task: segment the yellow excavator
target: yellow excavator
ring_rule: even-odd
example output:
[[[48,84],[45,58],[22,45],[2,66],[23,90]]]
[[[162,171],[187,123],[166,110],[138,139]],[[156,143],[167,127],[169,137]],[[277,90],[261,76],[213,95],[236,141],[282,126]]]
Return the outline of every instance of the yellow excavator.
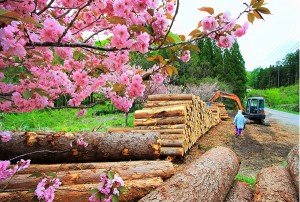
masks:
[[[237,109],[241,110],[244,112],[243,113],[247,119],[257,121],[265,125],[270,125],[270,124],[266,119],[265,103],[265,99],[262,97],[250,97],[247,99],[246,110],[244,110],[240,100],[238,96],[234,94],[229,93],[220,91],[217,91],[210,99],[209,101],[210,103],[215,101],[216,100],[221,97],[231,99],[236,101],[237,105]]]

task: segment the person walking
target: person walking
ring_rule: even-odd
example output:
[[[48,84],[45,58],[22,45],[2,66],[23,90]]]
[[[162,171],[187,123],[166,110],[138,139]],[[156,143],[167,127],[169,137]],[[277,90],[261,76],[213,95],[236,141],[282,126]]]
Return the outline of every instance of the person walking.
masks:
[[[242,110],[238,110],[238,112],[235,117],[233,123],[235,124],[236,130],[236,135],[239,136],[241,135],[245,125],[246,121],[246,120],[243,114],[242,115]]]

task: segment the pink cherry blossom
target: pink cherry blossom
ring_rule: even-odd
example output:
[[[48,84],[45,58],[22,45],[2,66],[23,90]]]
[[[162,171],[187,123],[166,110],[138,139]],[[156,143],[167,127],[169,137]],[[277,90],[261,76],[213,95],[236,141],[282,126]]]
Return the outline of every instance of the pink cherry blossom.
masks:
[[[202,21],[202,26],[203,30],[209,31],[213,31],[217,29],[215,28],[218,28],[218,23],[214,16],[209,16],[211,17],[205,17]]]
[[[220,36],[219,41],[218,39],[217,44],[219,47],[226,48],[230,48],[234,42],[234,40],[235,40],[233,36],[229,35],[227,36]]]
[[[7,142],[11,140],[11,134],[10,136],[9,132],[3,131],[4,132],[0,132],[1,140],[3,142]]]
[[[86,114],[87,110],[85,109],[80,109],[76,116],[77,117],[84,116]]]
[[[248,28],[248,22],[245,22],[241,28],[237,29],[234,33],[234,34],[236,37],[240,37],[244,35],[246,32]]]
[[[84,139],[83,138],[79,138],[77,141],[77,145],[81,145],[85,147],[85,149],[88,145],[88,143],[84,141]]]
[[[188,62],[190,59],[190,52],[191,51],[188,50],[184,51],[182,55],[181,54],[180,59],[184,62]]]

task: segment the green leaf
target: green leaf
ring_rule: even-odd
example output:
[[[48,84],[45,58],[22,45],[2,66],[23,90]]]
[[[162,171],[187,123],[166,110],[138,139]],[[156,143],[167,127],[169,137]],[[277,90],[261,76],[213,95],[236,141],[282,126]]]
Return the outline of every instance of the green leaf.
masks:
[[[254,4],[253,4],[252,8],[256,8],[260,7],[264,4],[264,0],[260,0],[258,1]]]
[[[91,195],[96,193],[100,191],[96,188],[93,189],[92,189],[87,193],[91,194]]]
[[[57,174],[54,172],[50,172],[46,174],[48,176],[57,177]]]
[[[26,91],[22,92],[22,94],[23,98],[27,100],[32,97],[33,93],[30,91]]]
[[[271,14],[270,10],[268,8],[264,7],[260,7],[255,10],[259,11],[260,13],[267,14]]]
[[[97,200],[97,199],[101,199],[102,202],[102,196],[104,200],[104,195],[99,192],[98,192],[96,193],[94,198]]]
[[[201,10],[199,11],[203,11],[207,12],[212,15],[214,14],[214,9],[210,7],[202,7],[197,9]]]
[[[121,186],[116,189],[120,190],[118,191],[122,193],[129,191],[128,190],[125,186]]]
[[[29,189],[27,193],[34,193],[35,189],[36,188],[31,188],[33,189]]]
[[[113,178],[114,180],[114,174],[112,172],[108,171],[108,178],[112,180]]]
[[[112,200],[112,202],[118,202],[119,201],[117,196],[115,195],[113,195]]]
[[[37,196],[34,196],[31,200],[31,202],[39,202],[39,199],[38,201]]]
[[[253,13],[248,13],[248,21],[253,24],[255,17]]]
[[[41,174],[43,173],[37,172],[32,173],[29,177],[28,175],[28,179],[30,177],[36,177],[36,178],[44,176]]]
[[[172,43],[175,43],[175,40],[169,35],[166,37],[167,41],[168,41]]]

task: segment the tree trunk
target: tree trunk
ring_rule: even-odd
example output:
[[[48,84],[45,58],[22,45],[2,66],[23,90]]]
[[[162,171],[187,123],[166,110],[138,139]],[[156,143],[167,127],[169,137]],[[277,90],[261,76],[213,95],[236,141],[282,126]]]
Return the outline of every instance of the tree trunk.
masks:
[[[63,164],[41,165],[35,165],[33,164],[28,168],[16,175],[14,177],[6,188],[9,189],[21,189],[25,188],[28,189],[36,187],[36,186],[41,179],[40,178],[32,177],[28,178],[33,172],[46,173],[55,172],[57,176],[61,181],[63,186],[73,185],[78,184],[84,184],[86,183],[91,184],[99,182],[99,177],[102,172],[110,169],[116,171],[123,180],[129,180],[145,178],[160,177],[164,179],[170,178],[175,172],[174,168],[171,162],[165,161],[134,161],[130,162],[119,162],[97,163],[71,164]],[[0,182],[0,188],[4,188],[10,179]]]
[[[125,181],[124,180],[124,184],[129,191],[119,197],[119,201],[133,202],[138,200],[144,196],[163,183],[163,180],[159,177],[152,178],[141,179]],[[91,189],[99,187],[100,181],[99,183],[89,184],[82,184],[67,186],[60,186],[59,189],[55,191],[55,195],[54,202],[85,202],[89,201],[88,198],[92,195],[88,193]],[[35,193],[28,193],[28,191],[22,191],[20,192],[0,192],[0,201],[3,202],[31,201]]]
[[[240,162],[236,154],[229,149],[222,147],[217,147],[208,151],[198,159],[190,163],[186,169],[176,174],[162,185],[140,200],[141,202],[152,201],[150,202],[165,201],[174,201],[178,202],[187,201],[203,201],[208,202],[223,201],[232,185],[234,178],[238,171]]]
[[[144,104],[143,108],[149,108],[158,107],[162,107],[174,105],[191,105],[192,103],[192,101],[190,100],[180,100],[178,101],[148,101],[148,102]]]
[[[292,183],[292,180],[287,169],[281,166],[271,166],[273,167],[268,167],[261,170],[257,175],[256,192],[255,190],[254,201],[256,202],[271,201],[286,202],[284,201],[293,202],[297,202],[298,200],[297,194],[295,189]]]
[[[28,155],[24,158],[30,158],[33,163],[56,163],[79,162],[107,161],[118,160],[156,159],[160,153],[160,146],[159,133],[147,132],[149,133],[109,133],[89,132],[91,133],[84,132],[80,133],[60,132],[29,132],[11,131],[12,139],[8,142],[0,142],[0,159],[5,160],[27,153],[44,150],[55,151],[65,151],[57,153],[44,152],[36,153]],[[85,148],[81,145],[77,145],[76,140],[82,138],[90,144]],[[73,143],[73,147],[69,146],[72,141]]]
[[[237,180],[235,181],[234,181],[233,185],[228,194],[225,200],[225,202],[252,202],[253,200],[253,196],[254,192],[248,184],[242,181]]]
[[[168,117],[164,118],[140,119],[135,119],[134,122],[134,126],[152,126],[163,125],[180,124],[184,124],[186,122],[186,118],[183,116],[179,116],[175,117]]]
[[[288,167],[289,172],[291,176],[297,192],[299,198],[299,145],[295,145],[289,153],[287,157]]]

